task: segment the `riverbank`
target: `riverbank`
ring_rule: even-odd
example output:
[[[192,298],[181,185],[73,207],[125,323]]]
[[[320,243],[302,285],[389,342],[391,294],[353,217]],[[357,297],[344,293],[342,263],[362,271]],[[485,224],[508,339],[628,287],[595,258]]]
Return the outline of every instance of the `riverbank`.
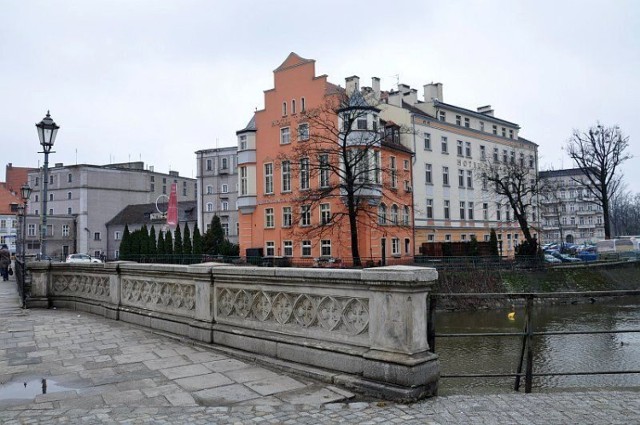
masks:
[[[435,292],[441,295],[471,293],[526,293],[531,292],[536,293],[631,290],[640,288],[640,262],[636,261],[630,262],[590,263],[574,265],[563,265],[541,269],[505,270],[490,269],[448,270],[439,271],[439,276]],[[509,305],[512,301],[506,300],[488,300],[476,298],[441,298],[438,303],[438,309],[457,310],[487,308],[502,308]],[[550,298],[547,302],[555,302]]]

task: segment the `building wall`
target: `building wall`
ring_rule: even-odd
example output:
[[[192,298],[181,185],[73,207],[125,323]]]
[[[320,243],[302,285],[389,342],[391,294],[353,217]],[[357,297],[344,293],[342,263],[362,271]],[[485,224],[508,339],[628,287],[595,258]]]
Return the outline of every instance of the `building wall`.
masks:
[[[77,240],[75,246],[76,252],[99,256],[107,251],[106,223],[127,205],[154,202],[160,195],[169,195],[171,183],[178,183],[178,201],[194,201],[196,196],[194,179],[181,177],[175,173],[165,174],[139,168],[118,168],[111,166],[79,165],[67,166],[57,165],[49,169],[48,202],[48,224],[54,223],[50,218],[58,216],[73,216],[77,225]],[[40,215],[43,193],[42,172],[29,173],[29,183],[33,189],[28,208],[30,214]],[[62,254],[61,248],[52,246],[48,243],[47,254],[53,256]],[[54,229],[54,233],[60,229]]]

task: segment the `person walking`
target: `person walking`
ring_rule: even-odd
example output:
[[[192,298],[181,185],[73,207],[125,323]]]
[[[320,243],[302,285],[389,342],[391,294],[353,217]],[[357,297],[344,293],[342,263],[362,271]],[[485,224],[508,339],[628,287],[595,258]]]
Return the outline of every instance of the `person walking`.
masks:
[[[2,275],[3,281],[8,281],[8,271],[11,264],[11,255],[7,245],[4,243],[0,249],[0,274]]]

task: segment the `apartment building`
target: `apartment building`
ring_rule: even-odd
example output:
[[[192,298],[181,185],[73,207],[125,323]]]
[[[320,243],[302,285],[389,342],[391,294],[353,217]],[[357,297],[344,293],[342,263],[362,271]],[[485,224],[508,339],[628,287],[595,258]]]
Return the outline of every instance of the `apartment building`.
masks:
[[[540,200],[541,225],[543,242],[563,242],[580,244],[586,242],[594,242],[605,238],[603,212],[601,206],[596,204],[596,200],[588,188],[589,180],[580,169],[564,169],[560,170],[542,171],[538,174],[546,190],[541,193]]]
[[[180,177],[177,171],[171,171],[167,174],[153,171],[153,167],[145,168],[143,161],[119,164],[99,165],[82,164],[66,166],[60,163],[49,169],[49,177],[47,198],[47,254],[51,256],[64,256],[76,252],[100,256],[107,255],[107,234],[106,223],[128,205],[155,202],[166,202],[172,183],[177,183],[178,201],[196,201],[196,179]],[[42,170],[29,173],[29,183],[33,190],[28,206],[29,215],[27,219],[28,232],[27,238],[29,253],[36,254],[40,250],[39,233],[35,229],[39,227],[43,195]],[[74,239],[58,240],[58,236],[68,238],[74,235]]]
[[[224,231],[230,242],[237,244],[239,231],[237,200],[238,190],[237,146],[200,150],[195,152],[197,156],[197,196],[198,226],[203,233],[207,231],[211,224],[214,215],[219,216]]]
[[[415,154],[413,168],[416,254],[422,244],[431,242],[468,241],[473,237],[480,241],[488,240],[491,228],[495,229],[504,255],[513,255],[515,247],[521,242],[523,237],[511,209],[504,199],[496,195],[482,178],[483,162],[490,161],[497,163],[516,163],[531,170],[531,180],[535,181],[537,166],[537,145],[521,137],[519,125],[495,116],[494,111],[489,105],[472,110],[443,102],[443,87],[441,83],[431,83],[424,86],[424,100],[418,100],[418,91],[405,84],[399,84],[398,89],[381,94],[385,102],[380,116],[394,121],[409,129]],[[528,218],[534,227],[537,220],[537,212],[533,207]],[[374,78],[372,86],[374,91],[378,90],[379,82]]]
[[[413,220],[411,182],[412,151],[403,142],[396,124],[380,120],[379,100],[360,88],[358,77],[348,77],[344,89],[329,82],[327,75],[315,75],[315,61],[292,53],[274,72],[274,87],[265,91],[263,109],[257,111],[244,129],[237,132],[238,148],[240,247],[241,256],[255,250],[269,257],[290,257],[320,260],[327,259],[348,262],[352,259],[352,247],[355,242],[361,259],[380,262],[393,258],[410,258],[413,254]],[[354,158],[360,158],[358,185],[352,192],[359,212],[354,233],[347,212],[349,191],[345,186],[344,173]]]

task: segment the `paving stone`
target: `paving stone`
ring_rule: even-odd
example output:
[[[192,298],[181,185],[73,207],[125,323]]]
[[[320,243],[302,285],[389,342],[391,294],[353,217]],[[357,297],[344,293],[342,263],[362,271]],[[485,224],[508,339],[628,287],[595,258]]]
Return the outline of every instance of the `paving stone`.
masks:
[[[255,381],[245,382],[245,385],[263,396],[289,391],[291,390],[304,388],[307,386],[287,376],[281,376],[275,375],[275,376]]]
[[[195,392],[193,395],[200,405],[201,404],[207,406],[219,406],[230,405],[238,402],[260,397],[259,394],[240,384],[231,385],[213,388]]]
[[[220,360],[204,363],[202,364],[212,371],[217,372],[225,372],[237,369],[247,368],[248,364],[244,362],[238,360],[232,359],[223,359],[225,360]]]
[[[234,381],[219,373],[210,373],[208,374],[188,377],[174,380],[174,382],[183,388],[188,391],[196,391],[232,384]]]
[[[145,366],[152,370],[164,369],[191,364],[188,360],[181,356],[174,356],[172,357],[168,357],[151,360],[148,360],[143,362]]]
[[[194,365],[190,365],[175,367],[166,369],[162,369],[159,371],[169,379],[176,379],[193,376],[200,375],[208,374],[212,371],[202,365],[196,364]]]

